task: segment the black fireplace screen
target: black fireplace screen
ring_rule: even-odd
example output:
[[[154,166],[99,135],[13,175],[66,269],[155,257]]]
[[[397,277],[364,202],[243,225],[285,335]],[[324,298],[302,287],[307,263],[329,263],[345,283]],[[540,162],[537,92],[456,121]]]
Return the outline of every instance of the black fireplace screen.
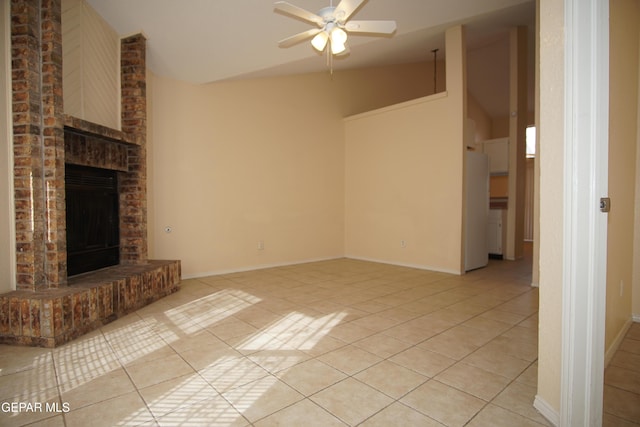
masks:
[[[119,264],[119,206],[116,171],[67,164],[65,168],[66,195],[67,257],[67,275],[71,276]]]

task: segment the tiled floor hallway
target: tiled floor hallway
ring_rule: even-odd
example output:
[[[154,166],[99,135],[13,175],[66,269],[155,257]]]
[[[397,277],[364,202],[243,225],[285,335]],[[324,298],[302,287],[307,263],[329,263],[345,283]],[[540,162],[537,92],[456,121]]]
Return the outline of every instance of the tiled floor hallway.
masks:
[[[460,276],[352,260],[342,259],[183,281],[182,291],[55,350],[0,346],[0,400],[5,405],[0,413],[0,425],[77,426],[248,426],[464,426],[533,426],[548,425],[531,405],[536,391],[538,290],[530,286],[530,261],[491,261],[490,267]],[[10,402],[32,404],[18,413],[4,410]],[[32,406],[41,403],[42,411]]]

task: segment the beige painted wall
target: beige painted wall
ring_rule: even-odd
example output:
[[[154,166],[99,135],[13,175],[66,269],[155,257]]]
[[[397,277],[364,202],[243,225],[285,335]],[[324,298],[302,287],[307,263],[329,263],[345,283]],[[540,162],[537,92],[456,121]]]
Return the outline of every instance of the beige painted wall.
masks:
[[[509,131],[510,117],[500,117],[496,118],[492,118],[491,124],[491,128],[492,132],[491,139],[505,137],[509,136]],[[527,126],[532,126],[536,124],[535,112],[529,112],[527,118]]]
[[[15,253],[13,193],[13,158],[12,154],[13,150],[11,123],[10,40],[10,2],[1,2],[0,7],[0,71],[0,121],[0,172],[2,176],[0,180],[0,293],[15,290]]]
[[[472,139],[477,143],[491,139],[492,132],[491,129],[491,118],[477,101],[471,94],[467,94],[467,110],[468,118],[474,121],[475,129],[475,134]],[[482,146],[478,146],[477,150],[482,150]]]
[[[511,116],[509,122],[509,176],[508,199],[506,233],[505,259],[513,260],[522,258],[524,247],[525,199],[526,157],[526,128],[529,121],[528,116],[525,112],[528,104],[527,95],[527,61],[528,57],[527,50],[528,45],[526,27],[519,27],[510,29],[510,75],[509,88],[510,100],[509,111],[518,113]]]
[[[345,252],[348,257],[393,263],[456,273],[460,273],[460,259],[462,169],[461,142],[453,140],[457,135],[451,131],[457,120],[452,120],[451,105],[454,101],[448,96],[436,95],[387,109],[352,117],[346,120],[346,189]]]
[[[149,210],[153,220],[151,256],[155,258],[181,259],[184,277],[342,256],[342,244],[344,194],[343,189],[344,163],[341,118],[336,111],[329,80],[323,75],[307,75],[285,78],[247,81],[195,86],[158,77],[152,78],[152,151],[153,175],[149,183],[150,191]],[[162,231],[168,226],[172,228],[171,234]],[[261,241],[265,249],[258,249]]]
[[[183,275],[187,277],[344,256],[344,152],[343,111],[368,110],[367,106],[388,105],[420,96],[430,89],[422,79],[425,63],[330,74],[326,72],[285,77],[235,81],[196,86],[149,74],[149,217],[150,257],[182,259]],[[171,233],[165,233],[165,227],[171,227]]]
[[[447,92],[345,119],[346,164],[345,254],[349,257],[387,262],[456,273],[462,272],[462,231],[463,133],[464,102],[463,75],[463,37],[461,28],[447,31]]]
[[[62,24],[64,109],[66,114],[115,129],[120,129],[120,37],[95,11],[85,0],[62,0]]]
[[[540,197],[540,234],[539,319],[538,380],[537,396],[559,414],[560,404],[561,356],[562,343],[561,338],[562,310],[563,254],[563,239],[562,208],[563,204],[564,122],[564,104],[563,100],[564,86],[564,10],[562,2],[551,0],[540,0],[540,39],[539,66],[540,104],[539,131]]]
[[[636,161],[638,105],[638,91],[639,9],[638,2],[634,0],[610,0],[610,32],[609,165],[609,196],[612,201],[612,207],[608,217],[607,268],[607,294],[605,344],[605,349],[610,353],[622,337],[631,319],[632,309],[633,241],[634,224]]]
[[[434,69],[433,62],[428,62],[354,70],[348,70],[337,72],[331,77],[326,73],[321,73],[332,82],[331,87],[333,91],[338,108],[342,117],[346,117],[429,95],[446,90],[446,65],[444,59],[439,59],[435,70],[437,83],[436,89],[434,92]]]

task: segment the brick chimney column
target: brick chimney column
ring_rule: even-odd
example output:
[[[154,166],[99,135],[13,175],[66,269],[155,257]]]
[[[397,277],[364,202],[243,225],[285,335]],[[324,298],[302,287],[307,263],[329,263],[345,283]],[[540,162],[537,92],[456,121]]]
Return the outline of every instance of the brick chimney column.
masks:
[[[146,182],[147,178],[146,155],[146,40],[143,35],[139,34],[121,40],[121,92],[122,106],[121,127],[123,131],[135,145],[128,147],[128,157],[129,171],[121,176],[119,180],[119,189],[121,201],[120,224],[120,264],[143,264],[148,261],[147,230],[147,209]]]
[[[14,187],[15,191],[17,288],[27,290],[54,288],[66,284],[66,214],[64,192],[64,154],[62,80],[61,7],[60,0],[11,0],[12,76],[12,95],[14,147]]]

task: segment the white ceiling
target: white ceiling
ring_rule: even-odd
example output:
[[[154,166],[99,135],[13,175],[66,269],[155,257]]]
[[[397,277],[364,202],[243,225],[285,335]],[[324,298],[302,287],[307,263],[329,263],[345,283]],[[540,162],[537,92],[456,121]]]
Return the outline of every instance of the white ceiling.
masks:
[[[247,77],[261,77],[327,70],[327,58],[315,52],[307,41],[286,49],[277,47],[279,40],[311,28],[311,24],[274,11],[274,1],[264,0],[86,0],[122,37],[141,32],[147,37],[147,65],[156,74],[198,84]],[[482,91],[492,93],[488,79],[496,81],[497,70],[490,69],[499,65],[493,60],[483,60],[483,49],[508,49],[507,36],[509,28],[519,25],[529,26],[532,38],[535,15],[535,0],[368,0],[351,18],[361,20],[374,19],[396,20],[398,29],[392,37],[349,36],[348,44],[352,52],[347,56],[333,61],[333,70],[425,61],[433,58],[432,49],[439,48],[438,55],[444,55],[444,31],[453,25],[466,24],[469,55],[469,89],[473,94],[475,86],[480,85]],[[293,4],[315,13],[329,5],[331,0],[287,0]],[[479,100],[491,114],[500,114],[492,107],[484,104],[497,104],[497,100]]]

